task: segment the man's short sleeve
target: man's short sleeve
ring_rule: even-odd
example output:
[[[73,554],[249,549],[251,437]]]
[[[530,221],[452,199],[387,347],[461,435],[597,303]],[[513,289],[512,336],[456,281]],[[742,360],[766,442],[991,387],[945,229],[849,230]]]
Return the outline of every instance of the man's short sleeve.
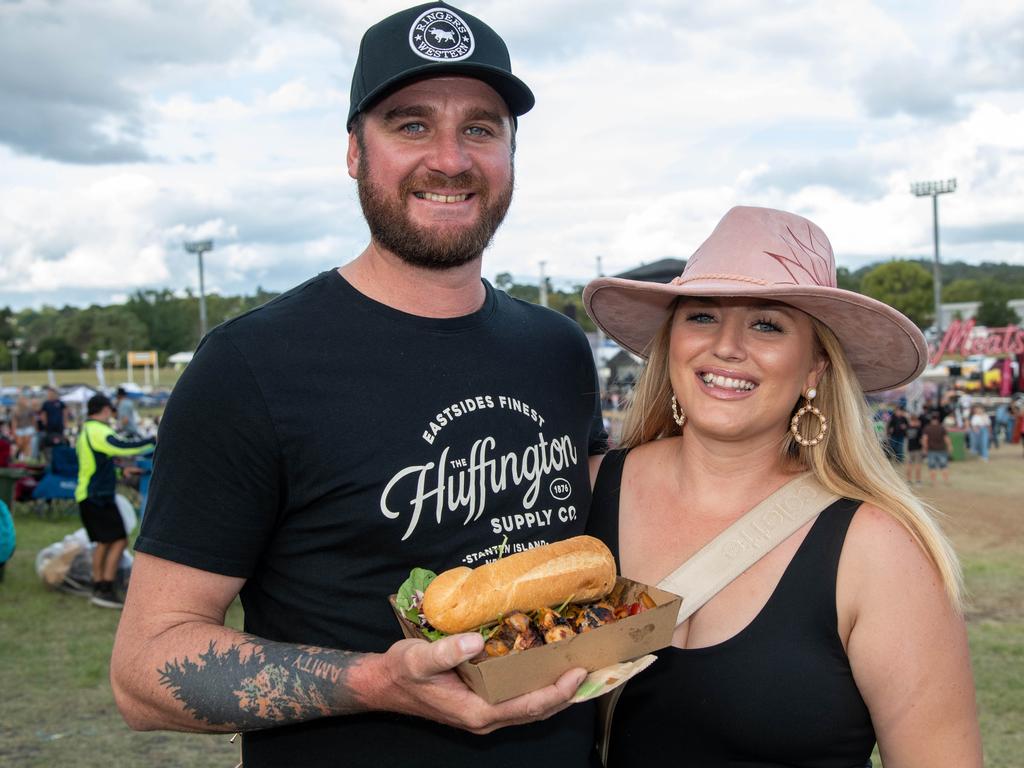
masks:
[[[267,406],[247,361],[221,328],[208,335],[174,389],[159,428],[152,480],[136,550],[155,556],[229,576],[249,577],[276,523],[280,501],[280,475],[279,446]]]
[[[586,351],[586,357],[589,361],[589,368],[591,372],[592,386],[594,404],[588,440],[588,456],[602,455],[607,452],[609,445],[609,433],[605,427],[602,404],[601,390],[597,371],[588,343]]]

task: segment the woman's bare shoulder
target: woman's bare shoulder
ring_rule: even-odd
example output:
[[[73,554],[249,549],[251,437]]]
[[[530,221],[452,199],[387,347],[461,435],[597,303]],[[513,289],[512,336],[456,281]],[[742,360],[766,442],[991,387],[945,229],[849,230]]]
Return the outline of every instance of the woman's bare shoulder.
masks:
[[[840,561],[839,590],[858,595],[863,600],[883,599],[891,603],[905,599],[918,600],[926,594],[945,599],[945,589],[937,568],[912,534],[893,514],[873,504],[865,502],[860,505],[850,524]]]

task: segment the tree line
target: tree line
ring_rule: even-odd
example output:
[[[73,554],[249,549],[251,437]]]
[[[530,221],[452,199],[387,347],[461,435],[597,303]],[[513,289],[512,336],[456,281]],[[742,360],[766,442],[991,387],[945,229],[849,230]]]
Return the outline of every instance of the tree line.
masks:
[[[136,291],[124,304],[94,305],[84,308],[70,306],[31,308],[15,311],[8,307],[0,308],[0,370],[10,370],[15,363],[20,370],[75,369],[93,365],[97,358],[122,368],[126,352],[156,350],[162,365],[174,353],[194,350],[199,340],[199,298],[189,293],[181,297],[169,289]],[[215,294],[206,296],[208,326],[212,327],[267,302],[278,294],[258,288],[254,294],[247,296],[222,296]],[[12,353],[17,353],[17,360],[12,362]]]
[[[198,298],[190,293],[180,296],[168,289],[135,291],[126,303],[102,306],[25,309],[0,308],[0,370],[10,370],[13,362],[21,370],[75,369],[93,365],[97,358],[121,368],[127,351],[156,350],[162,365],[173,353],[194,350],[199,336]],[[922,329],[934,323],[932,265],[928,260],[897,260],[869,265],[854,271],[838,268],[839,287],[871,296],[899,309]],[[942,265],[942,302],[981,301],[976,322],[995,328],[1017,323],[1021,320],[1007,305],[1007,300],[1024,298],[1024,266],[1001,264],[968,265],[959,261]],[[252,295],[234,296],[207,295],[206,299],[209,328],[269,301],[278,294],[258,288]],[[547,281],[547,305],[574,319],[588,332],[596,329],[582,306],[582,284],[557,289]],[[509,272],[497,275],[495,285],[516,298],[535,303],[540,301],[540,285],[517,283]]]
[[[979,325],[997,328],[1020,323],[1021,319],[1007,303],[1013,299],[1024,299],[1024,266],[996,263],[970,265],[959,261],[941,265],[941,299],[943,304],[963,302],[981,302],[974,317]],[[866,266],[852,273],[839,268],[838,280],[840,287],[859,292],[884,302],[900,310],[923,330],[934,323],[933,263],[926,260],[895,260],[885,263]]]

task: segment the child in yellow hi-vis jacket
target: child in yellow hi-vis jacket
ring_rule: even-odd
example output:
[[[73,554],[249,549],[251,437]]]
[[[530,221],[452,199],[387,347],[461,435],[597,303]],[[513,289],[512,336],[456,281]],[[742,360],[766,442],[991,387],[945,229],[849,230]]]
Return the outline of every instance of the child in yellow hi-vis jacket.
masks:
[[[77,439],[76,449],[79,465],[78,483],[75,495],[82,521],[91,541],[95,543],[92,564],[93,590],[92,603],[102,607],[119,608],[123,607],[123,596],[114,591],[114,582],[121,556],[127,544],[127,532],[115,502],[116,475],[113,457],[138,455],[151,452],[156,441],[152,438],[141,440],[123,440],[108,424],[113,414],[113,405],[107,396],[97,394],[87,402],[87,418]]]

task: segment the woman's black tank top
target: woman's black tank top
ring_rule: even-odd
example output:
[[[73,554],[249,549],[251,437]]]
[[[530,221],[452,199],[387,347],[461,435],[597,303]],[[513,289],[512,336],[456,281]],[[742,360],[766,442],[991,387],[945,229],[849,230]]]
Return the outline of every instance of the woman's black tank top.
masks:
[[[869,712],[856,686],[839,634],[836,604],[836,574],[846,532],[859,502],[842,498],[823,511],[812,526],[764,608],[743,631],[722,643],[702,649],[667,648],[657,653],[658,661],[627,684],[615,710],[609,768],[662,765],[702,768],[858,768],[868,765],[875,738]],[[626,452],[614,450],[605,457],[596,483],[587,532],[605,541],[619,562],[618,510],[620,481]]]

